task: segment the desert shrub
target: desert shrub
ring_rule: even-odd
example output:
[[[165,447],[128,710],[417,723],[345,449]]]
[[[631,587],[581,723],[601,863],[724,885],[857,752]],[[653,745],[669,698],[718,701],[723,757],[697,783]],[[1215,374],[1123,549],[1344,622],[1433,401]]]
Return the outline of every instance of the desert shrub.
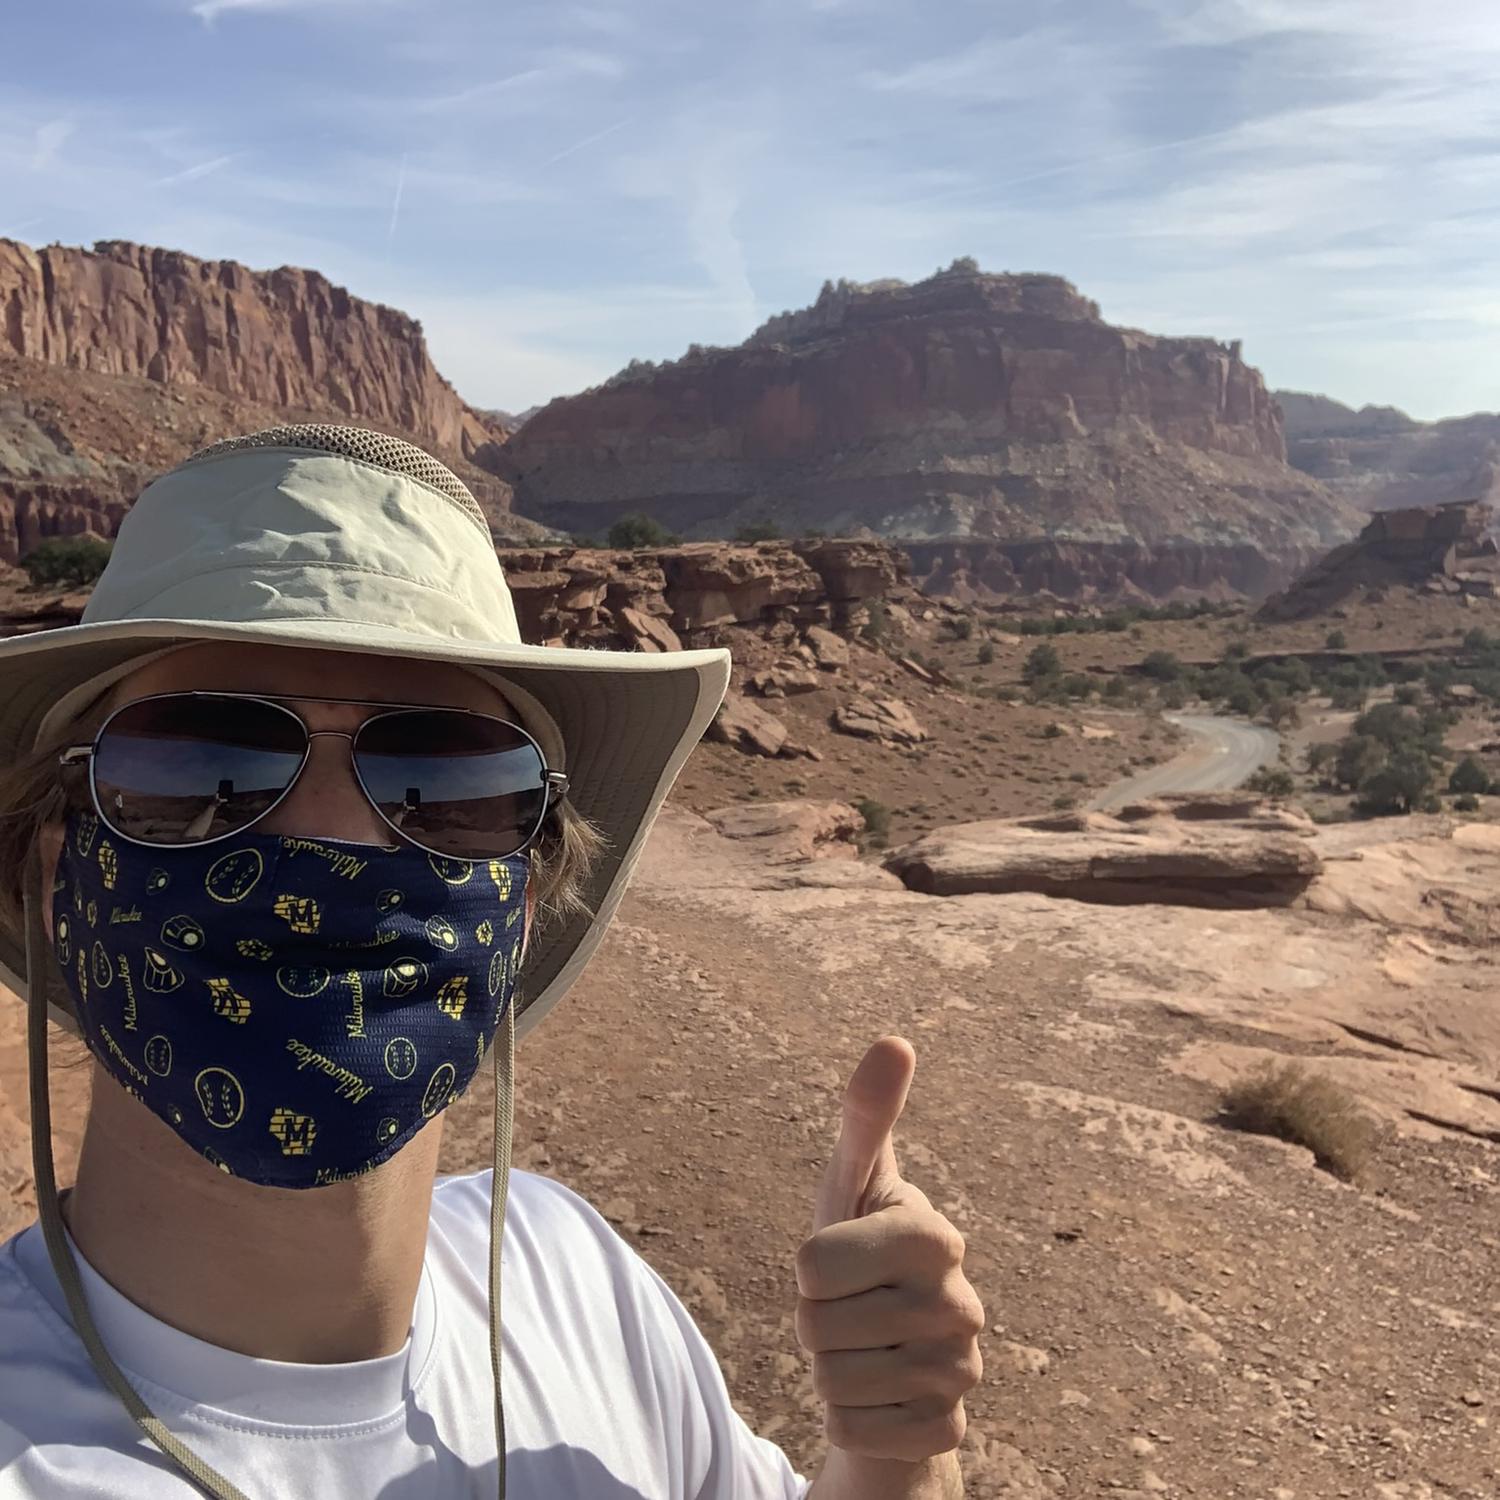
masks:
[[[1488,652],[1495,643],[1486,631],[1481,627],[1475,627],[1466,633],[1463,643],[1465,649],[1472,652]]]
[[[1180,683],[1169,683],[1164,686],[1160,693],[1160,700],[1163,708],[1171,710],[1179,710],[1186,706],[1187,696]]]
[[[889,634],[889,614],[884,600],[876,598],[865,601],[864,607],[867,613],[867,620],[861,632],[864,638],[875,643],[883,641]]]
[[[1347,638],[1344,632],[1338,628],[1329,632],[1325,638],[1325,647],[1329,650],[1341,651],[1347,648]]]
[[[1293,727],[1300,724],[1301,718],[1297,705],[1290,697],[1278,695],[1267,699],[1264,710],[1264,718],[1274,728]]]
[[[1148,654],[1141,663],[1142,672],[1147,676],[1163,682],[1176,682],[1183,676],[1183,664],[1175,654],[1164,650],[1157,650]]]
[[[1411,659],[1393,661],[1388,670],[1391,679],[1399,683],[1411,683],[1418,682],[1423,678],[1424,670],[1421,664]]]
[[[1369,1162],[1380,1136],[1376,1125],[1352,1093],[1325,1076],[1312,1073],[1298,1063],[1267,1063],[1255,1072],[1227,1086],[1220,1100],[1220,1118],[1229,1127],[1288,1141],[1310,1149],[1319,1167],[1345,1180],[1356,1180]]]
[[[984,665],[992,664],[995,658],[995,647],[992,641],[986,640],[980,643],[977,652],[977,660],[979,664]]]
[[[1064,733],[1063,726],[1055,720],[1045,725],[1042,731],[1042,737],[1049,739],[1053,739],[1062,737]]]
[[[1397,704],[1407,707],[1414,707],[1421,704],[1423,697],[1422,689],[1414,683],[1401,683],[1395,690],[1394,700]]]
[[[1339,746],[1333,742],[1319,742],[1307,746],[1306,758],[1307,770],[1315,774],[1331,766],[1339,754]]]
[[[1343,711],[1362,709],[1369,694],[1363,685],[1355,684],[1338,684],[1329,689],[1328,695],[1332,709]]]
[[[1294,782],[1290,773],[1282,767],[1262,767],[1250,776],[1244,784],[1248,790],[1272,797],[1283,797],[1290,796],[1294,790]]]
[[[1436,792],[1428,792],[1418,805],[1418,810],[1424,813],[1431,814],[1441,813],[1442,809],[1441,799]]]
[[[1087,673],[1071,673],[1062,678],[1060,684],[1060,694],[1067,699],[1086,699],[1094,694],[1096,683]]]
[[[1448,789],[1451,793],[1464,794],[1486,794],[1490,788],[1490,778],[1484,768],[1472,755],[1468,755],[1458,762],[1448,778]]]
[[[1061,675],[1061,659],[1055,647],[1045,643],[1035,647],[1028,655],[1022,667],[1022,680],[1029,684],[1035,684],[1045,679]]]
[[[1225,705],[1232,713],[1246,717],[1252,717],[1260,710],[1261,700],[1253,685],[1242,677],[1240,682],[1234,685],[1224,699]]]
[[[93,584],[103,571],[111,555],[111,544],[94,536],[69,536],[48,538],[20,559],[20,565],[26,572],[34,587],[81,587]]]
[[[1409,813],[1424,806],[1429,798],[1433,774],[1431,764],[1426,756],[1414,750],[1404,749],[1390,755],[1381,767],[1362,780],[1357,804],[1361,812],[1375,816]]]
[[[949,618],[947,622],[947,627],[954,640],[967,640],[971,638],[974,630],[974,621],[972,616],[966,615],[962,615]]]
[[[735,540],[741,543],[755,543],[782,539],[784,533],[776,523],[768,518],[764,518],[746,524],[738,529]]]
[[[677,540],[669,531],[653,518],[640,512],[634,512],[621,517],[610,526],[607,536],[609,547],[625,550],[672,545]]]
[[[1454,798],[1452,806],[1455,811],[1466,812],[1474,812],[1479,810],[1481,805],[1477,796],[1471,793],[1464,793]]]
[[[1226,645],[1222,659],[1226,662],[1242,662],[1249,656],[1249,644],[1243,640],[1235,640]]]
[[[1101,695],[1106,702],[1117,704],[1125,701],[1129,698],[1130,686],[1124,677],[1119,675],[1111,675],[1105,682],[1101,691]]]
[[[1385,765],[1386,749],[1379,741],[1369,736],[1356,733],[1348,736],[1336,745],[1332,769],[1334,781],[1340,786],[1356,791]]]
[[[883,845],[888,838],[890,830],[891,811],[886,805],[875,799],[865,797],[859,799],[854,805],[864,821],[864,830],[873,842]]]

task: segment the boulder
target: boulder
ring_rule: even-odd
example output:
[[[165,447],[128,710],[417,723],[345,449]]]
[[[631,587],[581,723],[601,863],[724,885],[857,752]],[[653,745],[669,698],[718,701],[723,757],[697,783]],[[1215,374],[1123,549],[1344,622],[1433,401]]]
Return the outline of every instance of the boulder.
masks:
[[[821,858],[854,859],[858,853],[857,838],[865,822],[853,807],[837,802],[789,800],[741,804],[709,812],[704,816],[724,837],[747,841],[767,863],[778,864]]]
[[[912,746],[930,738],[902,700],[856,694],[835,708],[832,717],[832,726],[841,732],[878,741],[890,745]]]
[[[805,640],[812,651],[819,667],[827,671],[836,671],[848,666],[850,661],[850,648],[847,641],[823,627],[814,625],[808,627],[804,633]]]
[[[637,649],[657,653],[681,651],[682,641],[664,620],[625,605],[617,611],[616,618],[634,635]]]
[[[782,722],[740,694],[731,691],[726,697],[708,731],[709,738],[731,745],[747,754],[775,757],[782,753],[788,738],[788,731]]]
[[[749,685],[764,697],[789,696],[814,691],[824,685],[817,671],[802,668],[779,665],[752,675],[749,680]]]
[[[1208,907],[1284,906],[1304,892],[1323,866],[1309,840],[1284,827],[1267,828],[1259,819],[1180,820],[1169,815],[1129,821],[1094,811],[1033,818],[987,820],[941,828],[889,854],[883,863],[910,889],[933,895],[1030,892],[1102,904],[1156,903]]]

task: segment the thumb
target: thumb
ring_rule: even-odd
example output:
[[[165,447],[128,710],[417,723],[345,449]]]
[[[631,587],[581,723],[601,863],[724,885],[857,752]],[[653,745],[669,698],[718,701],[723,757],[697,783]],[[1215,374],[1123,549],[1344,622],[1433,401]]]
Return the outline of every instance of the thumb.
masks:
[[[845,1092],[841,1129],[816,1196],[813,1231],[864,1215],[879,1188],[901,1181],[891,1133],[902,1112],[915,1069],[915,1048],[900,1036],[884,1036],[871,1045],[853,1074]]]

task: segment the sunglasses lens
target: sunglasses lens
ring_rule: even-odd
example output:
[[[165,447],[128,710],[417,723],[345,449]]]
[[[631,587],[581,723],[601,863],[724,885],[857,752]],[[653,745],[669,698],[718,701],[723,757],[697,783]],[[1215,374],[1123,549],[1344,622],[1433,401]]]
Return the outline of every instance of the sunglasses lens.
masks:
[[[108,822],[127,837],[162,845],[189,843],[235,832],[263,813],[287,789],[303,760],[306,738],[299,719],[269,704],[182,694],[142,700],[124,707],[108,721],[95,751],[94,775],[99,804]]]
[[[353,757],[367,793],[385,818],[411,839],[441,854],[464,859],[503,856],[518,851],[537,830],[545,807],[544,763],[536,745],[517,727],[483,715],[437,709],[392,712],[369,720],[356,737]]]

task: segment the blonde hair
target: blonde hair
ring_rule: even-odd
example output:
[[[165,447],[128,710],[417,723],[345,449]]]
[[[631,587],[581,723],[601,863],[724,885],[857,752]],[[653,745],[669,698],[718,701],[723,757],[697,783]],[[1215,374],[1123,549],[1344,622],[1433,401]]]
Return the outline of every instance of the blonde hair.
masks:
[[[0,917],[18,931],[22,921],[23,884],[34,847],[48,824],[61,825],[72,811],[91,808],[85,772],[63,770],[57,756],[65,746],[90,740],[114,705],[108,692],[85,711],[0,772]],[[533,936],[553,921],[589,909],[586,898],[589,877],[606,844],[601,833],[564,798],[550,809],[543,828],[529,850],[531,890],[536,902]]]

